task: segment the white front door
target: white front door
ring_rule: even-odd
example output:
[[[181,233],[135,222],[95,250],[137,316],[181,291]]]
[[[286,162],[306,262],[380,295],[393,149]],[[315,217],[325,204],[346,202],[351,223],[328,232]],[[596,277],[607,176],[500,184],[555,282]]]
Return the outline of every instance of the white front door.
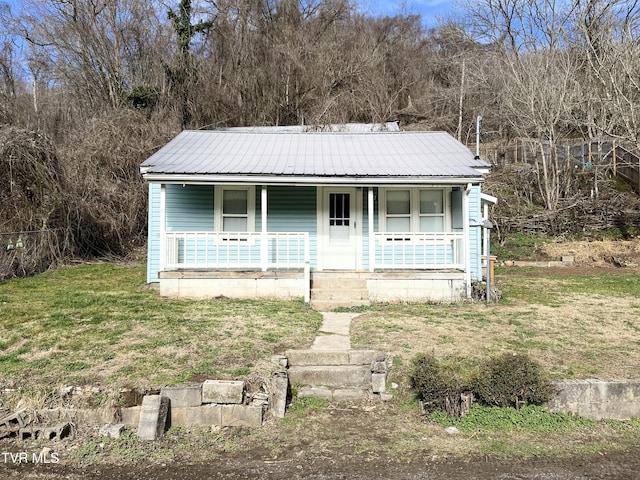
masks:
[[[359,247],[358,239],[361,227],[359,223],[359,208],[357,208],[357,193],[355,188],[333,188],[325,187],[323,195],[323,214],[319,216],[322,223],[322,270],[356,270],[359,266],[358,255]]]

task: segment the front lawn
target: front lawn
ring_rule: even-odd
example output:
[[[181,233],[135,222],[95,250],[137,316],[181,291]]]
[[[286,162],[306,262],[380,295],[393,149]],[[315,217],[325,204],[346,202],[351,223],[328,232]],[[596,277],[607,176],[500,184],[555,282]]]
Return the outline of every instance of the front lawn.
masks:
[[[199,377],[228,378],[248,375],[274,353],[282,353],[287,349],[310,345],[321,322],[321,315],[308,309],[302,301],[212,299],[205,301],[180,300],[161,298],[156,291],[145,287],[145,265],[99,263],[58,269],[25,279],[16,279],[0,284],[0,388],[54,388],[58,386],[88,384],[107,387],[135,386],[142,389],[187,382]]]

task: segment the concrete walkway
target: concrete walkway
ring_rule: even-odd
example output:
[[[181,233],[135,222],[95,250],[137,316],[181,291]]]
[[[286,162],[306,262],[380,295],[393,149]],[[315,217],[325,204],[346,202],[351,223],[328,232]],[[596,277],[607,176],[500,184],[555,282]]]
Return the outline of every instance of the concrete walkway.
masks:
[[[315,350],[346,351],[351,349],[350,338],[350,327],[351,321],[359,314],[351,313],[322,312],[323,318],[323,322],[318,335],[315,339],[310,349]]]

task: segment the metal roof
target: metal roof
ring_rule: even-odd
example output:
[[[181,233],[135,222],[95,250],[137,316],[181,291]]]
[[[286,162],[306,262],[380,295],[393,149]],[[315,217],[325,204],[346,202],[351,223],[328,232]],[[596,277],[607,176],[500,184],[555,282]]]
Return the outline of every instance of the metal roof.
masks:
[[[187,179],[193,177],[215,181],[217,177],[251,176],[295,179],[301,177],[329,180],[325,177],[400,179],[434,177],[453,177],[457,179],[479,179],[483,176],[480,170],[490,168],[487,163],[476,158],[469,149],[445,132],[298,132],[235,130],[225,130],[183,131],[143,163],[140,168],[147,180]]]

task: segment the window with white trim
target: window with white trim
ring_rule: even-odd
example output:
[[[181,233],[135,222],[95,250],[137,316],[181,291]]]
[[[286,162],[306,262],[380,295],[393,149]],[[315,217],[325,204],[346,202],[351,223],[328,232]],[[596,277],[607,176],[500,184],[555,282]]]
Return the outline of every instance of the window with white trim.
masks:
[[[446,208],[444,189],[385,189],[383,193],[384,199],[381,206],[382,216],[385,222],[384,231],[391,232],[443,232],[447,227],[445,212]]]
[[[419,216],[419,232],[443,232],[445,227],[444,208],[444,194],[443,190],[419,190],[419,201],[420,205]]]
[[[252,232],[255,228],[255,192],[254,187],[250,186],[245,187],[241,186],[233,186],[225,187],[218,186],[215,190],[215,230],[225,232]]]

